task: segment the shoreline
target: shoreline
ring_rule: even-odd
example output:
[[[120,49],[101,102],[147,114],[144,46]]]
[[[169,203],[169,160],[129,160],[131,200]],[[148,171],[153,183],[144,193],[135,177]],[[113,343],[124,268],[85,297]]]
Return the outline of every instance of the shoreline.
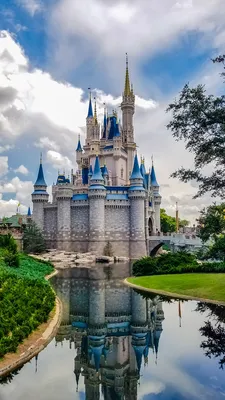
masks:
[[[56,296],[55,302],[55,306],[51,312],[50,312],[48,321],[42,324],[25,339],[24,342],[19,345],[16,353],[7,353],[4,357],[2,361],[0,361],[0,378],[5,376],[12,372],[21,366],[25,364],[42,351],[50,342],[54,337],[61,322],[62,316],[62,304],[60,299]],[[57,274],[59,272],[55,269],[51,274],[46,276],[45,279],[48,280]]]
[[[134,289],[164,296],[179,299],[189,300],[193,300],[201,302],[214,304],[217,305],[225,306],[225,302],[216,300],[208,299],[201,298],[193,296],[179,294],[171,292],[169,292],[161,290],[146,288],[142,286],[134,284],[128,281],[129,278],[125,278],[127,279],[124,279],[124,284]]]

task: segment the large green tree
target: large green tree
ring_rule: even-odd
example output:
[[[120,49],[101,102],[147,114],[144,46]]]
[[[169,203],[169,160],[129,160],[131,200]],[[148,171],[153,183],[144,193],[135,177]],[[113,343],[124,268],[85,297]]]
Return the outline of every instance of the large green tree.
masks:
[[[176,218],[174,217],[172,217],[167,214],[165,209],[160,209],[160,215],[161,227],[161,231],[165,233],[171,232],[175,232],[176,230]],[[189,221],[185,220],[180,220],[179,218],[179,227],[184,227],[189,225]]]
[[[170,130],[177,141],[184,140],[186,149],[194,155],[194,169],[186,169],[182,167],[173,173],[171,177],[176,177],[185,182],[192,180],[196,180],[199,185],[199,189],[195,197],[199,197],[207,192],[211,192],[212,197],[219,196],[223,199],[225,198],[225,95],[217,96],[207,94],[205,87],[202,84],[192,89],[187,83],[180,94],[178,100],[177,99],[167,107],[167,112],[172,112],[172,118],[167,127]],[[221,63],[225,69],[225,54],[213,60],[214,63]],[[204,173],[204,168],[210,166],[212,166],[212,174]],[[225,76],[224,71],[221,75]]]
[[[218,235],[225,233],[225,203],[221,203],[220,205],[214,204],[204,209],[200,212],[200,216],[198,220],[199,226],[200,227],[199,234],[200,237],[204,242],[211,238],[214,240],[218,237]]]

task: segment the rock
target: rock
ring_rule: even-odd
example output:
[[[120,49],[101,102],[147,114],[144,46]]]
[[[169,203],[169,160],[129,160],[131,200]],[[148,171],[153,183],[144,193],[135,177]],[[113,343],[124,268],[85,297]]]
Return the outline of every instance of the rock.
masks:
[[[118,260],[116,261],[121,262],[125,262],[129,261],[129,258],[127,257],[118,256],[117,258]]]
[[[99,256],[101,257],[96,257],[96,263],[107,263],[114,262],[114,257],[104,256]]]
[[[64,252],[64,255],[72,255],[72,253],[70,252]]]
[[[81,259],[76,259],[75,262],[76,265],[81,264],[87,264],[94,263],[94,260],[89,258],[79,258]]]

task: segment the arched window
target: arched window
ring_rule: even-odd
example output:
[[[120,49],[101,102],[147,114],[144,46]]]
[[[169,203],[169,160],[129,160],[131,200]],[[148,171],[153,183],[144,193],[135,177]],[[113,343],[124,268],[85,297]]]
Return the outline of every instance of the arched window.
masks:
[[[122,166],[121,171],[121,178],[123,179],[124,174],[124,170]]]

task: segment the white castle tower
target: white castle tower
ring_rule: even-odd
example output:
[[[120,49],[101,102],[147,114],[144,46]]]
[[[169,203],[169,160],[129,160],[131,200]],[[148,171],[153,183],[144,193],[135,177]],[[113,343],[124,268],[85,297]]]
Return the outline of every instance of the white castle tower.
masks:
[[[77,169],[75,173],[71,172],[71,179],[65,177],[65,173],[58,175],[57,182],[52,188],[53,203],[48,203],[48,196],[41,160],[38,176],[32,196],[33,206],[33,219],[44,232],[48,247],[62,249],[69,251],[94,252],[99,255],[103,254],[108,243],[112,246],[113,254],[132,258],[138,258],[144,256],[148,253],[150,237],[160,233],[160,209],[161,199],[154,164],[147,173],[145,169],[144,158],[139,166],[135,143],[133,118],[135,111],[135,96],[130,81],[127,55],[126,62],[125,82],[121,105],[122,115],[122,125],[118,120],[117,113],[114,109],[110,115],[104,106],[104,117],[102,124],[98,121],[96,99],[92,106],[92,95],[90,90],[89,97],[88,112],[86,120],[86,136],[84,146],[79,135],[76,150]]]

